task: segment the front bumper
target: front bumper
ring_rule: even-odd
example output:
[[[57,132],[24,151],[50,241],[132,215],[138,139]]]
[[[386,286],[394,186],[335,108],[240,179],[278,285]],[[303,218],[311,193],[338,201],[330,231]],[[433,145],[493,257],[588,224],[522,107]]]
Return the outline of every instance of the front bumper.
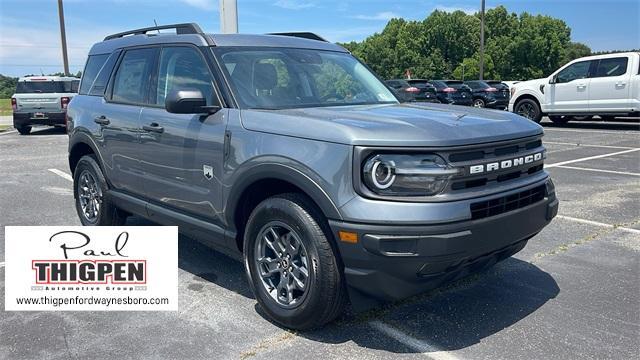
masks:
[[[65,125],[65,111],[57,111],[53,112],[43,112],[41,116],[37,116],[35,112],[13,112],[13,121],[14,127],[36,125]]]
[[[479,219],[429,225],[375,225],[334,221],[328,222],[337,240],[344,267],[345,276],[354,307],[364,309],[383,301],[392,301],[402,299],[434,288],[491,266],[497,262],[514,254],[523,248],[528,240],[545,227],[558,212],[558,201],[554,193],[547,190],[543,199],[527,206],[497,215]],[[341,242],[339,231],[358,233],[358,243]]]

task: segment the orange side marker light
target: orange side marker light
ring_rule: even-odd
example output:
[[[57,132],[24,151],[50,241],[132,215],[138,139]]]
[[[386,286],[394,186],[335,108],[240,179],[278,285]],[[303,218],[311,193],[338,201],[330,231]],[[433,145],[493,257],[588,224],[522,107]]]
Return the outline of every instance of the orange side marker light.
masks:
[[[341,241],[354,244],[358,242],[358,237],[357,233],[350,232],[344,231],[339,231],[339,236]]]

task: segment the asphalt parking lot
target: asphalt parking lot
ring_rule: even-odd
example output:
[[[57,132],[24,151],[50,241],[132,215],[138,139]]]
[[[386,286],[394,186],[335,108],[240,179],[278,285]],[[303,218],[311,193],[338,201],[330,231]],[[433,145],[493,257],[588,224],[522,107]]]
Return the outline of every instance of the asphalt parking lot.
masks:
[[[241,264],[204,247],[184,236],[179,241],[179,312],[4,312],[4,241],[0,245],[0,282],[3,310],[0,314],[0,358],[142,358],[229,358],[252,359],[291,357],[302,359],[388,358],[479,359],[567,359],[640,358],[640,122],[636,119],[609,123],[571,123],[561,128],[545,122],[546,167],[553,177],[561,203],[558,217],[519,253],[489,270],[444,288],[360,315],[348,315],[322,329],[311,332],[290,332],[266,321],[251,294]],[[13,132],[0,134],[0,229],[4,240],[4,225],[80,225],[75,212],[66,159],[67,136],[58,129],[42,128],[25,137]],[[144,220],[132,218],[129,224],[148,224]]]

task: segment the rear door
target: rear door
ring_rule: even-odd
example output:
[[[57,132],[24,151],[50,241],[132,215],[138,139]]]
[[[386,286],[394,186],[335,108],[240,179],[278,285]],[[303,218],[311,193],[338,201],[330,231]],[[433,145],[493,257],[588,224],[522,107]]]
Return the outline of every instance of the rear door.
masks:
[[[589,73],[592,62],[591,60],[576,62],[564,68],[556,74],[556,84],[544,84],[545,102],[547,104],[547,111],[552,112],[585,112],[589,111]]]
[[[141,124],[146,130],[142,130],[140,155],[144,171],[145,195],[151,202],[218,223],[222,209],[221,204],[223,152],[227,114],[228,109],[222,109],[213,115],[191,114],[175,114],[167,112],[164,105],[166,96],[175,90],[200,90],[207,100],[207,105],[219,105],[220,101],[214,88],[212,74],[203,55],[198,48],[190,46],[167,46],[162,48],[160,55],[156,85],[150,92],[151,104],[142,111]]]
[[[102,136],[97,138],[102,142],[101,150],[107,177],[115,189],[135,195],[142,196],[145,185],[142,181],[142,166],[140,160],[140,115],[144,106],[148,104],[149,85],[156,65],[159,48],[155,47],[125,49],[106,91],[106,100],[95,114],[94,120],[101,128]],[[94,83],[90,91],[99,91],[99,85]]]
[[[628,56],[621,56],[601,59],[593,62],[596,63],[590,80],[589,101],[589,107],[591,111],[615,112],[622,111],[627,111],[631,108],[630,89],[630,84],[632,69],[632,64]]]

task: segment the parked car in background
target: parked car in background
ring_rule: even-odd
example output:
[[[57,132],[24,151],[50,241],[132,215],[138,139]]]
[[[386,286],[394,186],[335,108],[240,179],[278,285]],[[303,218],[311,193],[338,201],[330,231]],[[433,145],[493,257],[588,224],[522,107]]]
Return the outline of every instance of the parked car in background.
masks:
[[[460,105],[471,106],[473,102],[473,98],[471,88],[463,83],[462,81],[454,80],[429,80],[429,84],[433,85],[436,89],[436,95],[438,100],[442,103],[456,105]]]
[[[33,125],[64,126],[66,110],[67,106],[74,95],[77,94],[80,79],[73,77],[45,76],[33,76],[19,78],[14,95],[12,95],[11,100],[13,115],[13,124],[20,134],[25,135],[29,134]]]
[[[553,122],[562,124],[580,117],[599,116],[605,120],[610,120],[617,116],[640,116],[640,52],[628,52],[586,57],[574,60],[559,69],[546,78],[521,82],[511,88],[511,99],[509,105],[509,110],[532,120],[538,123],[546,114]]]
[[[473,107],[483,108],[485,107],[499,109],[506,109],[508,105],[510,96],[509,95],[509,87],[498,81],[491,81],[471,80],[464,83],[472,89],[473,103]]]
[[[427,102],[437,102],[435,87],[429,84],[425,81],[415,84],[412,82],[416,80],[393,79],[385,81],[386,84],[393,89],[402,102],[414,101]]]
[[[412,86],[419,89],[419,93],[416,95],[417,101],[426,102],[433,102],[437,103],[441,102],[437,98],[436,92],[437,92],[436,88],[425,79],[410,79],[406,81]]]
[[[501,81],[501,83],[506,85],[509,88],[513,87],[516,84],[520,82],[521,81]]]

